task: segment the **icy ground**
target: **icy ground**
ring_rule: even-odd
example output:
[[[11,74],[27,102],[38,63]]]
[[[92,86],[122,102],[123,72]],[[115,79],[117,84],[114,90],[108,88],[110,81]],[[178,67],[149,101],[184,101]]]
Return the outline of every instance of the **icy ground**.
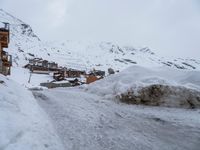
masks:
[[[89,93],[82,89],[78,88],[57,89],[33,92],[41,107],[46,111],[52,122],[66,150],[142,150],[150,150],[148,149],[157,150],[199,150],[200,144],[200,110],[192,110],[168,108],[156,107],[149,107],[129,105],[118,103],[105,99],[101,96],[95,94]]]

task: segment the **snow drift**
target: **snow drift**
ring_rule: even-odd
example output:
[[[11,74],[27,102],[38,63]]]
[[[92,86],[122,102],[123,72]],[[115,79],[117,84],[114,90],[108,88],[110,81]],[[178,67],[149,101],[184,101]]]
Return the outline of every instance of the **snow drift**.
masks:
[[[130,104],[139,104],[155,106],[180,107],[183,108],[200,108],[200,71],[195,71],[172,69],[164,67],[162,68],[158,68],[148,69],[143,67],[137,66],[133,66],[116,75],[112,75],[105,79],[97,82],[87,87],[86,90],[106,97],[107,98],[117,98],[119,101]]]
[[[62,146],[59,141],[58,137],[46,115],[37,103],[30,92],[11,80],[1,75],[0,76],[0,133],[0,150],[31,150],[31,149],[38,150],[42,150],[46,149],[53,150],[62,150]]]

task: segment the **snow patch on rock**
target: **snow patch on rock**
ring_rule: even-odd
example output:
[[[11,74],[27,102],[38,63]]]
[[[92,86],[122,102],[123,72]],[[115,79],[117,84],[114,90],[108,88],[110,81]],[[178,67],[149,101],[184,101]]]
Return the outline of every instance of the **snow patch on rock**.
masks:
[[[148,69],[144,67],[137,66],[133,66],[125,70],[120,73],[115,75],[111,75],[111,76],[103,80],[97,81],[97,82],[86,87],[85,89],[91,92],[107,98],[113,99],[117,98],[119,100],[123,102],[135,104],[141,104],[157,106],[177,107],[186,108],[200,108],[200,72],[198,71],[181,70],[163,67],[159,68]]]

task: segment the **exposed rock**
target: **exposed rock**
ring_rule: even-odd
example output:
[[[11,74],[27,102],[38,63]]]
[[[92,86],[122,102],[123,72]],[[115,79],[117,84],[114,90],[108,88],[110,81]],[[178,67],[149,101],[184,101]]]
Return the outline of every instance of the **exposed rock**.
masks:
[[[140,89],[136,92],[133,90],[131,90],[118,96],[119,100],[124,103],[130,104],[156,106],[176,107],[185,108],[192,108],[190,109],[196,108],[200,108],[200,92],[194,90],[188,89],[184,87],[178,87],[174,86],[162,85],[157,84],[155,85],[148,86]]]

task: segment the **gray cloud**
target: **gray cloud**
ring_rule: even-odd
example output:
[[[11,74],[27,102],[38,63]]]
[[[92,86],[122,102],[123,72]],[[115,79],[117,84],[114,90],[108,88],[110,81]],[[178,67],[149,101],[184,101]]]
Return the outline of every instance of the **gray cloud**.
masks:
[[[153,49],[158,53],[162,55],[186,57],[191,57],[200,58],[200,44],[199,40],[200,30],[200,2],[197,0],[123,0],[41,0],[17,0],[1,0],[0,5],[7,11],[18,17],[31,25],[39,36],[44,40],[65,40],[69,39],[76,40],[112,41],[127,44],[132,44],[138,46],[148,46]]]

